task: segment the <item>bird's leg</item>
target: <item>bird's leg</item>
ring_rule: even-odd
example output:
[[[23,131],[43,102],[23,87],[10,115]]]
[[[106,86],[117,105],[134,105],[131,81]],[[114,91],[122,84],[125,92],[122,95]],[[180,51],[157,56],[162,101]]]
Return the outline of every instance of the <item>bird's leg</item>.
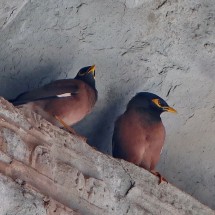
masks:
[[[85,142],[86,140],[88,139],[84,137],[77,134],[73,128],[72,128],[68,125],[59,117],[55,115],[56,116],[54,116],[56,120],[60,122],[66,130],[67,130],[72,134],[76,136],[78,136],[82,138],[82,140],[83,138]]]
[[[75,135],[76,135],[76,132],[73,130],[75,129],[73,129],[63,121],[60,117],[56,116],[54,116],[56,120],[60,122],[63,126],[65,129],[66,129],[71,133]]]
[[[150,170],[151,173],[159,178],[159,180],[158,184],[160,184],[162,182],[167,182],[168,184],[168,181],[162,176],[161,175],[159,172],[152,170]]]

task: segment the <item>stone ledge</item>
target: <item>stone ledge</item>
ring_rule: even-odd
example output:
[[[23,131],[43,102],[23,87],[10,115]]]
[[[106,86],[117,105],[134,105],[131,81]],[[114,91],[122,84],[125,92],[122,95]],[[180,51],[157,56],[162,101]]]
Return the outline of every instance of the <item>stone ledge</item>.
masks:
[[[2,98],[1,97],[0,102],[0,172],[5,176],[20,182],[12,192],[19,192],[26,187],[39,195],[49,199],[43,208],[53,207],[53,201],[60,214],[84,214],[88,215],[107,214],[152,214],[156,215],[161,214],[184,214],[197,215],[201,214],[214,215],[215,212],[202,204],[189,195],[184,193],[170,184],[163,183],[158,186],[158,179],[148,172],[134,165],[124,161],[115,159],[110,156],[101,153],[90,147],[84,140],[79,137],[73,136],[67,132],[52,125],[34,113],[30,113],[25,110],[19,110]],[[47,214],[57,214],[48,210]]]

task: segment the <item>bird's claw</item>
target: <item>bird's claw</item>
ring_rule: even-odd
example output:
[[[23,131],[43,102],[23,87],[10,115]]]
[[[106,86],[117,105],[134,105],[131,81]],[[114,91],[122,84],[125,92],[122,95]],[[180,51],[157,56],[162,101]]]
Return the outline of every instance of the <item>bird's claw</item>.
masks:
[[[76,131],[64,122],[60,117],[56,116],[54,117],[63,125],[63,129],[68,131],[69,133],[74,134],[72,135],[82,138],[80,139],[84,139],[82,140],[86,142],[87,140],[87,138],[80,135],[76,133]]]
[[[165,182],[168,183],[168,182],[160,173],[155,171],[151,171],[151,173],[159,178],[159,180],[158,184],[161,184],[161,182]]]

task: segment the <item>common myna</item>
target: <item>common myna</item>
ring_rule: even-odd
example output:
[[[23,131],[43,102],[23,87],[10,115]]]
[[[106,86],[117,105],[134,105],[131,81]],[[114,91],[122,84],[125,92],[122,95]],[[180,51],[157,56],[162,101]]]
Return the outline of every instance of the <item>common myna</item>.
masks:
[[[114,157],[123,159],[133,163],[151,172],[155,175],[159,176],[159,184],[162,180],[166,180],[157,172],[155,172],[155,167],[159,160],[161,151],[164,144],[165,134],[165,129],[160,116],[164,112],[169,112],[176,113],[176,110],[169,106],[163,99],[156,95],[151,93],[145,92],[140,92],[129,101],[126,111],[116,120],[115,125],[114,132],[112,140],[113,154]]]
[[[85,67],[79,71],[74,79],[67,79],[57,80],[40,88],[27,92],[22,93],[13,100],[9,101],[16,106],[23,105],[31,110],[36,112],[49,121],[55,125],[61,127],[65,127],[73,133],[75,132],[68,126],[70,126],[78,122],[90,113],[97,100],[97,91],[95,85],[95,65],[91,66]]]

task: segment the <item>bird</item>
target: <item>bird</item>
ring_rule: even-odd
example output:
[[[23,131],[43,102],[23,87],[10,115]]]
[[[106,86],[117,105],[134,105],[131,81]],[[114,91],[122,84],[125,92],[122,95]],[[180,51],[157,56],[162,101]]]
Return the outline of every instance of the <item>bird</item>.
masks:
[[[95,104],[97,100],[97,94],[98,94],[95,83],[95,65],[84,67],[77,73],[74,79],[63,79],[54,81],[48,84],[36,89],[22,93],[12,100],[8,100],[15,106],[21,106],[26,108],[39,114],[48,121],[57,126],[65,128],[72,133],[75,134],[77,133],[70,127],[78,122],[83,119],[86,115],[90,113]]]
[[[112,151],[113,157],[125,160],[143,168],[147,170],[153,174],[159,177],[159,184],[163,181],[167,181],[159,172],[155,171],[156,164],[158,163],[162,150],[164,143],[166,132],[160,116],[164,112],[178,113],[175,109],[171,107],[160,97],[152,93],[148,92],[139,92],[131,99],[127,105],[126,111],[121,115],[117,119],[115,122],[113,135],[112,138]]]

